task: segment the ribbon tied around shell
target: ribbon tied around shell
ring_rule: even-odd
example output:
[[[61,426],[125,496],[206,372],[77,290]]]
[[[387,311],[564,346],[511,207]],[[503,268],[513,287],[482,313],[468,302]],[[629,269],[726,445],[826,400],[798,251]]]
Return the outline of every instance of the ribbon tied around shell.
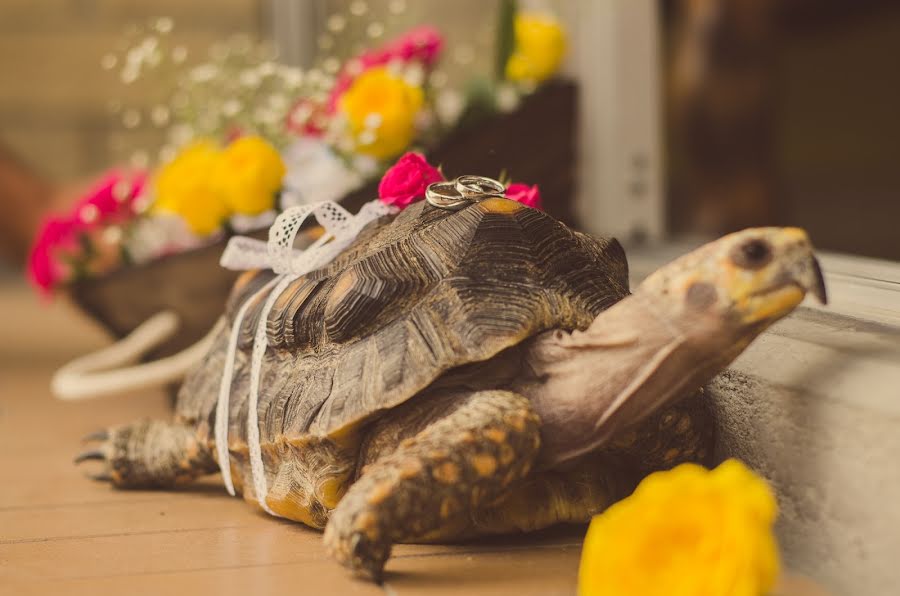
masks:
[[[233,270],[270,269],[277,274],[253,296],[245,300],[237,312],[231,328],[216,409],[215,427],[214,432],[218,462],[226,489],[234,497],[235,491],[232,478],[228,442],[229,403],[235,363],[235,358],[241,325],[248,309],[256,297],[270,292],[263,307],[255,333],[250,363],[250,386],[248,400],[247,436],[253,487],[257,501],[268,514],[276,515],[265,502],[268,489],[261,452],[258,419],[259,380],[263,360],[267,346],[266,325],[269,313],[276,299],[289,284],[303,275],[326,265],[351,244],[366,225],[380,217],[397,213],[398,209],[377,199],[366,203],[355,216],[333,201],[326,201],[289,208],[278,216],[270,229],[268,242],[241,236],[231,238],[221,258],[220,265]],[[302,225],[312,215],[324,229],[323,235],[306,249],[300,250],[293,247]]]

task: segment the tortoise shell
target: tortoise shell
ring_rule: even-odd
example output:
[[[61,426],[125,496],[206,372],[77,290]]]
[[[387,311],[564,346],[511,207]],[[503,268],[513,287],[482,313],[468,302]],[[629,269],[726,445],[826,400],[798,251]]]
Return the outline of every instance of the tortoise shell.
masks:
[[[498,197],[480,202],[459,211],[446,211],[419,201],[393,218],[383,218],[367,226],[353,244],[331,263],[292,282],[276,300],[266,322],[268,348],[263,361],[259,397],[260,439],[265,443],[282,436],[291,439],[309,435],[338,438],[380,412],[405,402],[454,367],[486,360],[536,334],[551,329],[585,329],[598,314],[628,294],[627,262],[617,240],[596,238],[573,231],[547,214]],[[233,445],[245,442],[252,340],[266,296],[257,292],[274,274],[259,271],[235,289],[224,317],[231,323],[244,299],[253,301],[242,324],[232,383],[229,436]],[[179,399],[178,417],[185,422],[200,422],[201,433],[210,439],[228,338],[227,329],[220,334],[204,360],[188,375]]]

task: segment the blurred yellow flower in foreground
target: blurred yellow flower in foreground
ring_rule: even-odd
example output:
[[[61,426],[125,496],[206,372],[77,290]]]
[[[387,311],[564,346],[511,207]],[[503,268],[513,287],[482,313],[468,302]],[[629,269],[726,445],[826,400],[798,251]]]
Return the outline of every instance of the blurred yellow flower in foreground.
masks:
[[[762,596],[772,589],[779,571],[778,551],[772,528],[777,512],[776,500],[766,482],[736,460],[728,460],[712,471],[694,464],[683,464],[669,471],[655,473],[644,479],[633,494],[593,519],[584,542],[579,573],[579,596]]]
[[[210,141],[197,141],[186,147],[172,160],[161,168],[155,180],[155,188],[156,198],[153,205],[155,210],[177,214],[185,220],[189,228],[196,234],[204,236],[216,232],[230,214],[230,210],[219,195],[210,186],[211,175],[222,152]]]
[[[393,157],[408,147],[415,135],[415,121],[424,101],[422,89],[409,83],[391,73],[386,67],[373,67],[360,74],[339,100],[339,109],[347,118],[357,151],[381,160]]]
[[[506,76],[509,80],[522,82],[539,83],[552,76],[559,68],[566,50],[566,34],[560,23],[549,15],[523,12],[516,15],[514,22],[515,47],[506,64]]]
[[[197,141],[184,148],[175,158],[160,169],[155,181],[156,197],[152,209],[181,216],[194,234],[205,236],[218,231],[226,219],[234,214],[256,215],[275,208],[276,194],[281,187],[285,171],[285,166],[278,152],[260,137],[248,136],[239,138],[231,143],[223,150],[209,140]]]
[[[245,215],[257,215],[272,209],[275,204],[276,194],[281,188],[286,169],[278,151],[259,136],[245,136],[237,139],[228,145],[218,158],[212,172],[211,182],[214,190],[219,193],[227,206],[233,212]]]

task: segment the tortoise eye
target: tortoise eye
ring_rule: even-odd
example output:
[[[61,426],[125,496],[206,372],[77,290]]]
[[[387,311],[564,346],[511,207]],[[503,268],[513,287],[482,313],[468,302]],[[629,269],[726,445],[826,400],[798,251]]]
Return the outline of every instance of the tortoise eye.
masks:
[[[767,241],[759,239],[751,239],[739,245],[732,250],[731,259],[737,266],[747,269],[758,269],[769,263],[773,257],[772,247]]]

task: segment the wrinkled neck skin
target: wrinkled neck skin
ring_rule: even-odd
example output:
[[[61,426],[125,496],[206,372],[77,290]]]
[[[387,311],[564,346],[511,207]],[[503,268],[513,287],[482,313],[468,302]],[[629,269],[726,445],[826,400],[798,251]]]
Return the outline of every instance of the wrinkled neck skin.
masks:
[[[586,330],[569,333],[557,330],[536,337],[525,353],[525,373],[512,388],[529,398],[542,420],[542,463],[549,467],[601,448],[616,434],[635,425],[661,408],[695,391],[728,365],[767,325],[743,326],[716,313],[697,312],[665,296],[656,295],[638,288],[636,292],[600,314]]]

